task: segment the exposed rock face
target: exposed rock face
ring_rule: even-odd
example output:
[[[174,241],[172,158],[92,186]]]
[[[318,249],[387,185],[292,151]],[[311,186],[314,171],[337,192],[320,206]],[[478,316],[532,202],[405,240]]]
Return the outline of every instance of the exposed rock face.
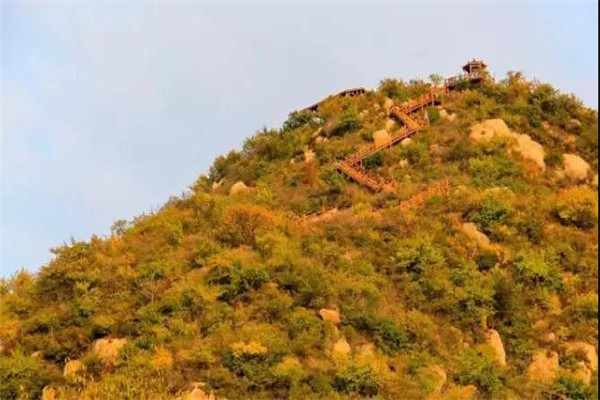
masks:
[[[490,246],[490,241],[488,237],[483,233],[478,230],[477,226],[473,223],[462,223],[462,230],[468,237],[476,242],[480,247],[484,248]]]
[[[391,137],[385,128],[384,130],[380,130],[373,133],[373,137],[374,143],[376,147],[383,146],[384,146],[390,143],[391,139]]]
[[[559,357],[556,352],[552,352],[548,355],[544,350],[535,354],[532,361],[528,367],[527,372],[528,376],[533,380],[544,382],[550,382],[556,379],[559,373]]]
[[[544,344],[551,344],[555,342],[556,342],[556,337],[555,333],[551,332],[550,332],[540,335],[539,340]]]
[[[234,183],[230,189],[229,195],[234,195],[242,193],[246,193],[250,190],[249,189],[245,184],[245,183],[241,181],[237,181],[239,182]]]
[[[63,372],[63,376],[69,379],[73,379],[76,378],[79,373],[83,371],[84,367],[80,360],[69,360],[65,365]]]
[[[496,330],[491,329],[486,332],[486,339],[488,344],[493,351],[496,360],[500,366],[506,366],[506,356],[505,352],[501,338],[499,334]]]
[[[574,154],[563,154],[564,171],[563,172],[565,176],[574,182],[581,182],[587,179],[587,175],[590,168],[589,164],[584,160],[580,157]]]
[[[118,358],[120,350],[124,347],[126,343],[126,339],[122,338],[105,338],[101,339],[98,339],[94,344],[92,349],[99,359],[103,361],[108,363],[113,362]]]
[[[598,357],[596,349],[593,345],[582,342],[570,342],[566,344],[565,354],[568,356],[574,356],[578,357],[587,363],[587,364],[592,371],[598,371]]]
[[[211,391],[207,394],[204,390],[198,387],[196,387],[189,393],[183,398],[186,400],[215,400],[215,396],[213,392]]]
[[[510,130],[502,119],[491,119],[475,125],[471,129],[470,138],[476,141],[483,141],[488,140],[495,136],[503,137],[507,137],[515,140],[516,144],[515,150],[524,158],[532,161],[536,164],[543,170],[545,170],[545,164],[544,159],[545,155],[544,148],[538,143],[532,140],[530,136],[516,133]]]
[[[333,323],[334,325],[338,325],[341,321],[339,312],[335,310],[327,309],[320,309],[319,314],[324,321],[329,321]]]
[[[51,386],[47,386],[43,388],[41,400],[56,400],[57,396],[57,393],[55,388]]]
[[[349,344],[345,338],[346,337],[342,337],[335,343],[333,347],[333,351],[335,354],[346,355],[350,353],[351,349]]]

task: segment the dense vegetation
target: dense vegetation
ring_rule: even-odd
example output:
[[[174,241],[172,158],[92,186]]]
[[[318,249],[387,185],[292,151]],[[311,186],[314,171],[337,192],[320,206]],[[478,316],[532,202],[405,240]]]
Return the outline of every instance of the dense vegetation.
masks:
[[[352,152],[385,125],[384,104],[387,96],[397,103],[422,93],[430,84],[385,79],[377,90],[356,98],[330,98],[315,113],[293,112],[281,129],[264,129],[245,141],[243,148],[216,159],[208,174],[200,176],[187,195],[170,199],[158,212],[115,223],[111,235],[54,248],[55,258],[36,274],[21,272],[1,283],[0,399],[39,399],[45,386],[54,386],[59,398],[108,399],[163,399],[186,395],[194,382],[204,382],[204,390],[225,398],[340,398],[371,397],[404,399],[435,398],[492,398],[597,399],[597,379],[577,379],[577,372],[587,355],[567,350],[570,342],[598,342],[598,250],[597,195],[592,179],[598,168],[598,113],[547,85],[528,82],[518,73],[510,73],[504,81],[454,92],[445,99],[444,110],[457,118],[443,118],[438,109],[427,110],[431,124],[407,145],[398,145],[365,161],[366,169],[401,184],[397,193],[372,193],[334,172],[331,162]],[[500,136],[481,143],[469,139],[470,128],[478,121],[501,117],[512,130],[527,135],[544,146],[546,167],[543,171],[511,149],[513,142]],[[431,198],[422,209],[398,210],[398,203],[447,175],[453,187],[449,198]],[[549,379],[534,379],[527,368],[539,351],[554,351],[560,356],[560,369]],[[589,177],[576,182],[561,174],[564,153],[580,155],[590,166]],[[124,338],[127,342],[109,362],[92,349],[95,341],[104,338]],[[501,365],[486,338],[489,328],[498,332],[506,352],[506,366]],[[463,223],[473,223],[491,242],[483,246],[462,231]],[[80,360],[83,367],[77,374],[62,375],[67,360]],[[318,314],[322,308],[339,311],[340,323],[325,320]],[[240,180],[251,188],[234,195],[228,190]],[[302,219],[303,215],[334,209],[318,218]],[[344,351],[344,338],[351,352]]]

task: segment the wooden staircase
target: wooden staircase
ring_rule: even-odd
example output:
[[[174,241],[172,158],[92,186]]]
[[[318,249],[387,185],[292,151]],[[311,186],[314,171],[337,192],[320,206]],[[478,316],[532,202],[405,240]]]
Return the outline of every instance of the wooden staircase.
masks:
[[[398,207],[402,210],[415,206],[422,206],[426,201],[432,197],[437,196],[447,196],[450,190],[449,179],[446,177],[443,181],[430,185],[425,191],[417,194],[413,196],[409,199],[401,202]]]
[[[403,126],[391,135],[391,139],[387,143],[377,146],[373,144],[362,146],[359,150],[334,164],[337,171],[358,183],[376,192],[384,190],[395,191],[399,186],[394,182],[388,182],[381,178],[367,174],[361,167],[363,160],[381,151],[388,148],[428,127],[429,123],[428,119],[420,120],[411,115],[430,106],[440,105],[444,95],[459,88],[459,83],[466,81],[475,83],[479,82],[484,78],[481,74],[474,72],[449,78],[444,81],[444,85],[432,87],[423,95],[394,106],[390,108],[388,115],[401,122]]]

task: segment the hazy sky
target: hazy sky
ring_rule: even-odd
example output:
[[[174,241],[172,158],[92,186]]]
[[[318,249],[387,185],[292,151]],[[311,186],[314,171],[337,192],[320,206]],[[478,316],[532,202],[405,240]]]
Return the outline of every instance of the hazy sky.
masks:
[[[209,167],[214,157],[242,144],[244,139],[263,126],[280,126],[289,112],[346,87],[361,85],[375,88],[382,77],[423,78],[434,72],[446,75],[457,73],[464,61],[474,57],[485,59],[499,78],[508,70],[519,70],[553,84],[565,92],[575,92],[586,104],[598,108],[598,11],[596,2],[480,3],[277,3],[113,2],[2,2],[2,71],[2,275],[9,275],[21,267],[34,270],[50,260],[49,248],[73,239],[88,239],[92,233],[107,234],[113,221],[157,208],[171,195],[178,195]]]

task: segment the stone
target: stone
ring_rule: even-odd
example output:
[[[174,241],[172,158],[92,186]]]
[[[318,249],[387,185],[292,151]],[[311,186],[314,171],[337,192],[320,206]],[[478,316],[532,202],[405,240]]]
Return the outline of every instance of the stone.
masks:
[[[592,182],[591,182],[593,186],[598,187],[598,174],[595,174],[593,178],[592,177]]]
[[[545,351],[540,351],[534,355],[532,360],[527,369],[527,373],[530,379],[541,382],[550,382],[556,379],[559,374],[559,355],[555,352],[550,352],[549,354]]]
[[[358,351],[359,355],[365,357],[373,357],[375,354],[374,345],[371,343],[367,343],[362,345],[361,345]]]
[[[541,170],[545,170],[546,166],[544,161],[545,153],[543,146],[535,141],[528,135],[516,133],[510,130],[502,119],[489,119],[473,126],[470,133],[470,138],[475,141],[479,142],[486,141],[495,136],[510,138],[514,140],[516,144],[515,151],[520,154],[523,158],[533,161]]]
[[[563,159],[564,167],[563,174],[569,179],[574,182],[581,182],[587,179],[587,175],[590,168],[589,164],[584,160],[580,157],[574,154],[563,154]]]
[[[335,310],[327,309],[322,308],[319,312],[319,314],[323,320],[324,321],[329,321],[333,323],[334,325],[338,325],[341,321],[339,312]]]
[[[196,387],[189,393],[183,398],[186,400],[214,400],[215,398],[214,394],[211,390],[211,392],[207,394],[204,390],[198,387]]]
[[[56,400],[57,396],[57,392],[55,388],[51,386],[45,386],[42,391],[42,395],[41,400]]]
[[[413,139],[407,138],[403,140],[402,140],[400,144],[404,147],[406,147],[410,145],[411,143],[412,145],[412,140]]]
[[[126,344],[126,339],[122,338],[102,338],[104,339],[99,339],[94,342],[92,350],[100,360],[106,363],[112,363],[118,358],[120,351]]]
[[[542,343],[548,345],[556,342],[557,338],[556,339],[556,334],[552,332],[548,332],[541,335],[540,334],[539,341]]]
[[[213,182],[212,186],[212,190],[214,191],[222,186],[222,185],[224,181],[223,179],[218,182]]]
[[[386,113],[388,113],[391,108],[392,108],[394,104],[392,100],[391,99],[386,97],[383,104],[383,108]]]
[[[304,152],[304,158],[306,163],[310,162],[315,159],[315,152],[310,149],[305,149]]]
[[[326,142],[328,139],[321,136],[320,136],[316,138],[315,143],[320,144]]]
[[[441,118],[447,120],[451,122],[456,120],[457,116],[456,114],[452,114],[448,113],[445,109],[441,109],[439,113],[440,117]]]
[[[391,137],[387,131],[388,130],[379,130],[373,133],[373,138],[375,146],[378,147],[388,145],[391,141]]]
[[[396,125],[395,121],[391,119],[387,119],[385,123],[385,128],[388,132],[389,131],[393,130]]]
[[[468,237],[476,242],[480,247],[485,248],[490,246],[490,239],[483,233],[478,230],[477,226],[473,223],[463,223],[461,228],[463,232]]]
[[[351,350],[350,346],[345,337],[341,337],[334,345],[333,348],[333,352],[337,354],[343,355],[347,355],[349,354]]]
[[[399,165],[401,168],[405,168],[409,166],[409,161],[406,159],[402,159],[401,161],[400,159]]]
[[[63,376],[68,379],[75,379],[79,373],[83,372],[84,368],[84,366],[82,362],[78,360],[71,360],[66,363],[64,368],[63,371]]]
[[[229,195],[234,195],[242,193],[246,193],[250,190],[243,181],[239,181],[235,183],[234,183],[230,189]]]
[[[443,155],[444,151],[444,150],[440,145],[436,144],[432,144],[429,149],[429,153],[434,157],[439,157]]]
[[[568,356],[575,356],[586,362],[589,367],[592,371],[598,371],[598,357],[597,352],[594,346],[590,344],[583,342],[570,342],[566,344],[565,354]]]
[[[486,339],[487,343],[493,351],[496,360],[500,366],[506,366],[506,356],[505,352],[501,338],[499,334],[496,330],[491,329],[486,332]]]

